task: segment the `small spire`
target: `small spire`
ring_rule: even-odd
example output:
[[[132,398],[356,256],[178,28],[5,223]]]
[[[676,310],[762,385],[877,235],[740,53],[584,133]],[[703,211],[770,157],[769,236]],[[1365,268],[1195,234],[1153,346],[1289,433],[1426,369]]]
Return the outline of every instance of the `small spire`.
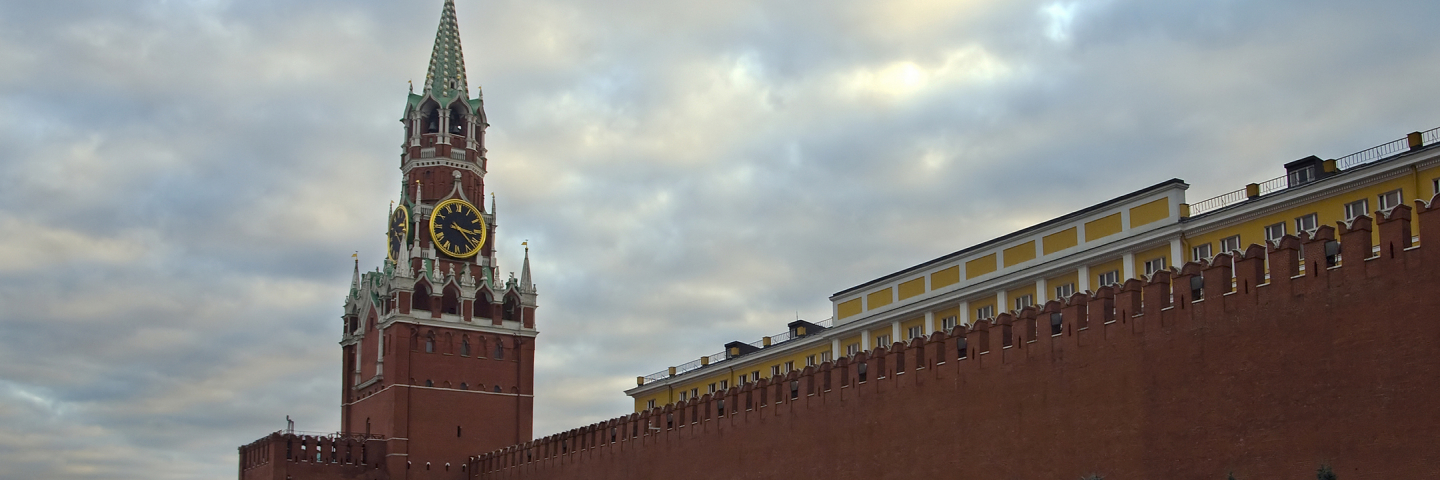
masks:
[[[528,253],[528,239],[521,244],[525,247],[524,259],[520,281],[520,288],[522,291],[529,292],[533,290],[530,263]]]
[[[489,213],[493,216],[496,215],[496,201],[495,199],[496,197],[494,192],[492,192],[492,199],[490,211]]]
[[[468,88],[453,0],[446,0],[443,9],[424,85],[424,93],[431,95],[443,104],[458,96],[468,95]]]
[[[352,275],[352,289],[358,290],[360,283],[360,277],[358,267],[358,251],[351,254],[354,261],[354,267]]]

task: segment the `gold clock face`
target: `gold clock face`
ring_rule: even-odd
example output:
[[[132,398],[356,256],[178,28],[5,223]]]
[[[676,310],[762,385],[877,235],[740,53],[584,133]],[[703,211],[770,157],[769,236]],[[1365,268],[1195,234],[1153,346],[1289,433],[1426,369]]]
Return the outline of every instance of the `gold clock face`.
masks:
[[[431,214],[429,227],[432,241],[438,250],[452,257],[459,258],[468,258],[478,253],[486,240],[487,230],[485,223],[478,209],[469,203],[459,199],[451,199],[442,202],[435,207]]]
[[[388,249],[387,254],[390,260],[397,261],[407,240],[408,240],[410,231],[410,221],[408,209],[402,204],[392,213],[387,234],[388,244]]]

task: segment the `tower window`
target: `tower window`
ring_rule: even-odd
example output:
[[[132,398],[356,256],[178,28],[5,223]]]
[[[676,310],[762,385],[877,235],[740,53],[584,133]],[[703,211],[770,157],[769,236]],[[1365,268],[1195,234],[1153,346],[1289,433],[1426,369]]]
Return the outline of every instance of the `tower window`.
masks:
[[[504,348],[503,344],[501,340],[497,339],[496,341],[494,358],[498,360],[504,360]]]
[[[496,384],[493,388],[493,392],[496,393],[502,393],[502,389],[501,386],[497,385]]]
[[[434,353],[435,349],[435,340],[433,334],[427,336],[425,344],[425,353]]]
[[[461,349],[461,356],[470,356],[470,345],[467,338],[462,338]]]

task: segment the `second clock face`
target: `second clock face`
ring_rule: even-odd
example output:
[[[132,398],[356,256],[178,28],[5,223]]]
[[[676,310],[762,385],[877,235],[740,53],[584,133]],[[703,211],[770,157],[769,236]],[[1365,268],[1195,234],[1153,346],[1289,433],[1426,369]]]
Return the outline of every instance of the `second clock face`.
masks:
[[[410,228],[409,210],[403,205],[397,208],[392,214],[388,231],[388,252],[389,258],[393,261],[397,261],[409,236]]]
[[[437,249],[450,256],[458,258],[467,258],[476,255],[485,242],[487,229],[479,210],[469,203],[459,199],[451,199],[442,202],[435,207],[431,214],[429,227],[432,240]]]

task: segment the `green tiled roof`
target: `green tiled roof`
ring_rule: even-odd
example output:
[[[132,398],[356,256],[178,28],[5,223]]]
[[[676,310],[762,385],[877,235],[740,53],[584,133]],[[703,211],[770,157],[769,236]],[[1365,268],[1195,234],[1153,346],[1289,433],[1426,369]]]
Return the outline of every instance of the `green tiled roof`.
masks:
[[[428,94],[443,105],[447,105],[456,98],[468,98],[468,87],[453,0],[446,0],[437,33],[424,85],[424,94]]]

